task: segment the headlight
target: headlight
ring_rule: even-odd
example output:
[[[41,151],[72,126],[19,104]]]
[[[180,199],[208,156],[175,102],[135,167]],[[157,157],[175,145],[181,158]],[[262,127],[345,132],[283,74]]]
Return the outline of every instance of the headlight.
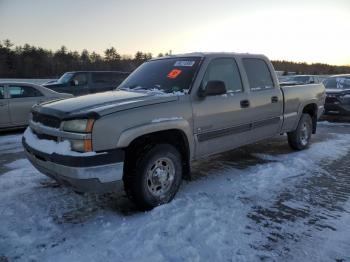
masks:
[[[92,130],[93,125],[94,121],[93,119],[77,119],[73,120],[63,121],[63,130],[66,131],[70,132],[87,133],[91,132]]]

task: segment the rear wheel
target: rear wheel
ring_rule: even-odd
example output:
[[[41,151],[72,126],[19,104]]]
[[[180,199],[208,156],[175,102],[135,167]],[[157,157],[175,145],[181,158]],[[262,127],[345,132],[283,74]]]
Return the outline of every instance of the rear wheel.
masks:
[[[290,146],[295,150],[302,150],[308,147],[310,142],[312,131],[312,120],[309,114],[302,114],[301,118],[299,122],[296,130],[288,133],[288,141]]]
[[[167,144],[159,144],[140,152],[134,160],[134,163],[128,163],[131,165],[130,172],[124,174],[124,186],[128,196],[141,210],[148,210],[172,200],[177,192],[181,183],[182,177],[182,167],[181,156],[177,149],[171,145]]]

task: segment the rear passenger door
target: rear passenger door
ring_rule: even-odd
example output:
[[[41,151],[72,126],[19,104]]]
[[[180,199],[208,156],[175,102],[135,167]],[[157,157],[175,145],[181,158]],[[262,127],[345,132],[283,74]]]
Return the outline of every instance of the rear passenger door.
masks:
[[[0,127],[5,127],[9,125],[10,121],[9,111],[8,100],[5,95],[5,87],[4,85],[0,85]]]
[[[8,87],[9,99],[9,107],[11,123],[14,125],[25,125],[28,123],[29,115],[31,109],[33,105],[41,102],[45,100],[45,98],[42,93],[38,90],[31,86],[10,84]]]
[[[272,72],[273,72],[264,59],[258,58],[242,58],[243,66],[245,70],[250,90],[249,95],[249,102],[250,106],[249,110],[249,114],[252,126],[251,127],[251,141],[256,140],[255,141],[276,135],[280,131],[283,118],[283,95],[278,85],[273,81]]]
[[[216,58],[210,61],[206,69],[201,85],[205,86],[208,81],[213,80],[223,81],[226,87],[227,93],[222,95],[208,96],[201,98],[194,96],[192,103],[193,108],[194,128],[195,135],[197,139],[196,150],[196,156],[202,156],[227,150],[245,143],[248,138],[245,134],[249,131],[249,118],[246,117],[246,104],[248,96],[243,87],[240,73],[236,62],[234,58],[226,57],[224,58]]]
[[[90,87],[90,93],[95,93],[107,91],[112,90],[113,88],[112,74],[104,72],[93,72],[91,75],[92,83]]]

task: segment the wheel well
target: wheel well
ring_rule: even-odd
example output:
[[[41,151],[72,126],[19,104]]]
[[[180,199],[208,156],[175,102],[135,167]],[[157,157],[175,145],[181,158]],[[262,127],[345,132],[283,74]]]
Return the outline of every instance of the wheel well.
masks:
[[[313,124],[312,133],[314,134],[316,133],[317,119],[317,111],[318,113],[317,107],[318,109],[317,104],[314,103],[310,104],[309,104],[304,107],[302,113],[304,113],[309,114],[312,119],[312,126]]]
[[[167,130],[150,133],[141,136],[133,140],[125,150],[126,168],[128,168],[128,164],[132,164],[138,155],[139,154],[157,144],[166,143],[171,145],[175,147],[180,153],[182,157],[183,167],[183,177],[186,179],[190,179],[190,150],[188,141],[187,137],[183,131],[175,129],[170,129],[172,130]]]

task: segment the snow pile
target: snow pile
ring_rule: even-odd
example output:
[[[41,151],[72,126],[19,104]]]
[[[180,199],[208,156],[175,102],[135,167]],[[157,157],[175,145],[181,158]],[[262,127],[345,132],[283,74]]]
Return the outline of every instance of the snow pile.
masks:
[[[336,126],[350,126],[350,123],[335,122],[323,121],[319,121],[317,124],[317,125],[322,126],[331,126],[329,127]]]
[[[163,90],[155,88],[151,89],[146,89],[140,86],[133,88],[120,88],[119,90],[127,91],[132,92],[140,92],[148,94],[148,95],[163,96],[167,97],[172,96],[180,96],[184,95],[188,93],[188,91],[189,90],[185,89],[181,91],[176,91],[168,93]]]
[[[23,135],[27,144],[34,149],[44,153],[51,154],[55,153],[60,155],[81,156],[91,156],[96,155],[96,152],[90,152],[82,153],[76,152],[71,150],[71,146],[69,141],[65,140],[66,141],[57,142],[49,140],[42,139],[38,139],[38,138],[32,131],[30,127],[28,127],[25,131]]]
[[[184,118],[182,117],[171,117],[167,118],[162,118],[154,119],[150,122],[154,123],[157,123],[166,121],[181,120]]]
[[[10,154],[17,153],[23,151],[23,149],[21,141],[22,135],[10,135],[8,136],[0,136],[0,154]]]
[[[81,203],[86,196],[77,195],[64,188],[48,188],[40,187],[40,181],[44,178],[32,168],[26,160],[20,160],[8,166],[14,169],[0,177],[0,252],[12,259],[16,257],[20,261],[34,260],[43,261],[53,260],[58,261],[255,261],[262,259],[258,255],[262,252],[253,248],[255,243],[262,243],[267,239],[263,233],[266,228],[262,226],[256,229],[256,224],[247,217],[255,206],[272,204],[279,192],[301,182],[306,177],[314,175],[316,171],[321,170],[320,163],[337,160],[350,153],[350,135],[338,135],[326,141],[314,143],[309,150],[276,156],[258,154],[257,156],[273,162],[251,166],[242,170],[234,168],[224,161],[220,168],[207,172],[207,176],[201,180],[184,184],[176,197],[172,202],[145,213],[138,213],[127,215],[118,212],[114,209],[99,209],[95,206],[91,210],[97,210],[94,216],[76,224],[56,223],[56,216],[66,218],[67,214],[78,216],[84,212]],[[343,241],[348,244],[349,236],[344,234]],[[307,260],[307,253],[301,259]],[[344,226],[348,225],[346,219]],[[205,162],[211,162],[210,158]]]

